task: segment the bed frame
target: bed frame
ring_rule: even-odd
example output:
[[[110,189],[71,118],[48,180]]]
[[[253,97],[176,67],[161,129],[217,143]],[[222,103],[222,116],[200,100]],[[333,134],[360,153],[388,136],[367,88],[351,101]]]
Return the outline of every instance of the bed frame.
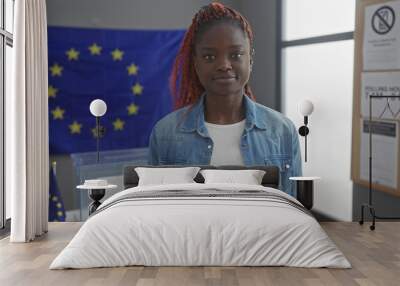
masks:
[[[221,166],[217,167],[213,166],[197,166],[203,169],[208,169],[231,170],[243,170],[254,169],[267,171],[262,180],[262,185],[266,187],[278,188],[279,184],[279,168],[275,166],[251,166],[247,167],[243,166]],[[175,167],[173,168],[182,167],[188,167],[186,166],[150,166],[138,165],[136,166],[128,166],[124,167],[123,181],[124,183],[124,189],[135,187],[138,185],[139,178],[135,170],[136,167],[153,167],[162,168]],[[204,179],[200,173],[193,179],[198,183],[204,183]]]

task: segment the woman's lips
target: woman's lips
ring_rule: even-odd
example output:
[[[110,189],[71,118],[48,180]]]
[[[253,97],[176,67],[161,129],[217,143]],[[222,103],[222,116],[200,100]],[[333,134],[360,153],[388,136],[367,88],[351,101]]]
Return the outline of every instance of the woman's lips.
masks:
[[[234,76],[227,76],[225,77],[215,77],[213,80],[217,82],[224,83],[230,83],[236,81],[237,78]]]

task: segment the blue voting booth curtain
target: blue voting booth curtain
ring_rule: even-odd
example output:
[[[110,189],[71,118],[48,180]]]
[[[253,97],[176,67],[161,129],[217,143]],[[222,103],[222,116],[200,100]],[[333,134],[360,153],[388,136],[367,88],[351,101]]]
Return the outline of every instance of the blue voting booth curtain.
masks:
[[[148,146],[148,140],[152,129],[157,121],[172,110],[172,100],[169,89],[169,79],[173,63],[184,34],[183,30],[167,30],[163,31],[147,30],[121,30],[48,27],[49,79],[48,93],[49,97],[49,141],[51,154],[86,152],[96,150],[96,120],[90,113],[89,108],[90,102],[98,97],[107,103],[107,113],[99,120],[105,131],[100,143],[101,150],[125,149]]]
[[[58,188],[57,182],[55,174],[53,170],[50,170],[49,195],[49,221],[53,222],[54,221],[65,221],[66,216],[63,202],[61,194]]]

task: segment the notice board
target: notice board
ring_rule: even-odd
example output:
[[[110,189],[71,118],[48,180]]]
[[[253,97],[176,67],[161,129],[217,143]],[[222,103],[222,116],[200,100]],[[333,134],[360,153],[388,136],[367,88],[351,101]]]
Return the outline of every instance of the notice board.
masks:
[[[370,139],[372,143],[372,189],[381,191],[400,196],[400,136],[399,132],[400,114],[400,98],[374,98],[370,103],[370,95],[379,96],[400,96],[400,0],[385,1],[381,0],[357,0],[356,11],[356,22],[354,36],[355,43],[354,64],[354,85],[353,108],[352,137],[352,181],[368,188],[369,184],[369,153]],[[369,120],[370,111],[372,115],[372,123]],[[368,136],[371,129],[372,137]]]

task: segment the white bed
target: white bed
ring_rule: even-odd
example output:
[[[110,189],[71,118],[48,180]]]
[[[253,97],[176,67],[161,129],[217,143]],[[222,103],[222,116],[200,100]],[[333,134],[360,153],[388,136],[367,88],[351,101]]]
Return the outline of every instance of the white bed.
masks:
[[[87,220],[73,239],[50,265],[50,269],[106,267],[135,265],[156,266],[278,266],[351,268],[350,264],[313,217],[295,199],[276,189],[253,185],[223,184],[192,184],[180,184],[134,187],[121,192],[109,198],[101,205],[96,213]],[[177,189],[175,196],[163,196],[167,191],[172,192]],[[224,196],[215,195],[216,192],[231,194]],[[191,193],[204,194],[201,196],[190,196]],[[146,199],[146,194],[153,194]],[[261,196],[253,195],[253,191]]]

